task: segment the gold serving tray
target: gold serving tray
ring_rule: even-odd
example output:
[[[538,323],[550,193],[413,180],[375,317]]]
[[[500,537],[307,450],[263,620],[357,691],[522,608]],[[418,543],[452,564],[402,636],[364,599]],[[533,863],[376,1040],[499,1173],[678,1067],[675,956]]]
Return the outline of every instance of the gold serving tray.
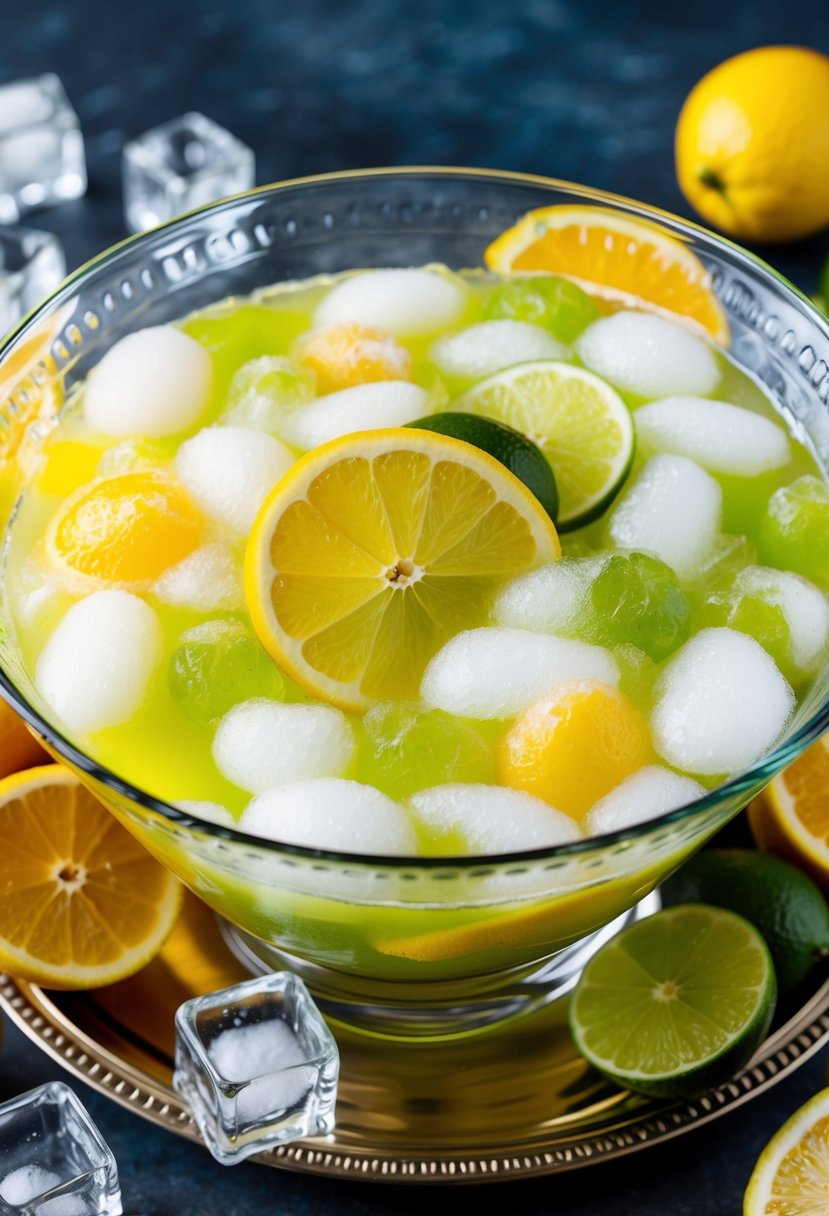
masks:
[[[619,1091],[602,1080],[578,1056],[567,1031],[564,1000],[499,1029],[460,1041],[403,1045],[334,1028],[343,1056],[334,1134],[297,1142],[254,1158],[263,1164],[332,1177],[427,1183],[468,1183],[562,1172],[643,1149],[711,1121],[773,1086],[829,1040],[829,979],[824,978],[770,1035],[747,1068],[731,1081],[686,1103],[659,1103]],[[174,1040],[173,1015],[182,1001],[232,984],[247,975],[222,941],[216,920],[208,908],[188,894],[181,919],[160,955],[136,976],[113,986],[82,993],[57,993],[0,974],[0,1004],[22,1031],[72,1074],[145,1119],[189,1139],[199,1141],[198,1130],[171,1085]]]

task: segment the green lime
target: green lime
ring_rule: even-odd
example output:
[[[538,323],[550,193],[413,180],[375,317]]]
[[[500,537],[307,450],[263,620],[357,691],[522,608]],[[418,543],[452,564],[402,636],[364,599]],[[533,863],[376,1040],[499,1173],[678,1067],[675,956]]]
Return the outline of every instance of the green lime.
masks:
[[[450,404],[451,411],[480,415],[511,426],[534,442],[553,468],[559,495],[558,525],[563,532],[577,528],[600,516],[619,491],[630,470],[634,451],[634,429],[630,413],[617,392],[593,373],[558,361],[543,360],[515,365],[484,379]]]
[[[512,427],[485,417],[454,412],[434,414],[406,425],[413,428],[435,432],[464,441],[494,457],[519,479],[536,497],[555,523],[557,519],[559,501],[555,476],[548,462],[537,446],[523,434]]]
[[[595,1068],[619,1084],[634,1091],[666,1099],[685,1098],[730,1078],[747,1062],[765,1036],[774,1008],[776,992],[775,972],[767,945],[753,926],[732,912],[699,904],[686,904],[662,911],[623,930],[588,961],[570,1002],[570,1029],[579,1050]]]
[[[829,955],[829,906],[815,883],[795,866],[771,855],[750,849],[731,848],[704,851],[690,860],[667,884],[666,895],[672,902],[703,902],[736,912],[754,925],[764,938],[772,956],[781,993],[790,991],[802,981],[817,962]]]

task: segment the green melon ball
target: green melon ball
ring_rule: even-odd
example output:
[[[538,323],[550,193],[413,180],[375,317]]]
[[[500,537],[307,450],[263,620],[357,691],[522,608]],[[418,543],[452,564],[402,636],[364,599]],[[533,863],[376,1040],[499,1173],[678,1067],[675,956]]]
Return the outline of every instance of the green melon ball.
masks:
[[[401,702],[381,702],[372,707],[363,718],[358,759],[359,779],[374,785],[393,798],[402,799],[421,789],[446,783],[465,782],[493,783],[494,779],[494,762],[492,750],[475,724],[438,710],[429,710],[415,703]]]

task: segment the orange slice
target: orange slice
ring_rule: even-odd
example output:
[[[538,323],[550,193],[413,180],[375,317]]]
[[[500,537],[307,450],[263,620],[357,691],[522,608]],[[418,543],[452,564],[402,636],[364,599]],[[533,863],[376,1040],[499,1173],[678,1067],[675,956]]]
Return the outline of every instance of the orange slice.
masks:
[[[459,631],[485,624],[495,594],[505,580],[560,556],[558,537],[546,511],[521,482],[493,457],[460,440],[405,427],[350,434],[314,449],[292,467],[261,507],[247,546],[244,593],[259,638],[282,668],[314,696],[348,709],[363,710],[375,700],[417,698],[424,669],[437,650]]]
[[[201,526],[196,510],[181,488],[162,474],[150,470],[124,474],[95,482],[80,489],[65,502],[50,525],[46,542],[49,555],[54,564],[66,573],[104,584],[135,590],[147,588],[168,568],[190,554],[200,544]]]
[[[410,353],[397,342],[393,336],[375,327],[365,326],[355,322],[342,322],[323,328],[312,330],[297,341],[294,348],[294,354],[305,369],[314,373],[318,395],[328,394],[346,388],[369,382],[412,379],[412,362]]]
[[[829,890],[829,736],[824,736],[774,778],[765,791],[749,808],[749,819],[752,831],[760,848],[787,859],[811,875],[824,890]]]
[[[181,888],[175,879],[157,863],[67,769],[51,764],[0,780],[0,935],[0,969],[55,988],[85,988],[111,983],[136,972],[159,950],[175,922],[181,902]]]
[[[632,701],[614,687],[595,680],[569,680],[557,685],[518,717],[500,741],[497,754],[497,781],[540,798],[580,821],[595,803],[638,769],[647,764],[652,755],[646,724]]]
[[[25,723],[5,701],[0,698],[0,778],[36,765],[43,765],[49,762],[50,758]]]
[[[712,287],[711,276],[697,256],[682,242],[655,223],[632,218],[602,207],[563,205],[533,210],[489,245],[484,257],[489,268],[498,273],[540,272],[569,276],[590,290],[629,303],[645,302],[690,321],[723,345],[729,343],[729,329],[725,313]]]

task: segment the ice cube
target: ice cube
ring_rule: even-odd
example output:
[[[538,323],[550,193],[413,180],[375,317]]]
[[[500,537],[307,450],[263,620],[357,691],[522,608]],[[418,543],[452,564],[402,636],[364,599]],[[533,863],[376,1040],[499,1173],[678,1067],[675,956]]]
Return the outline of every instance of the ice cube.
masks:
[[[355,748],[354,734],[347,717],[339,710],[327,706],[304,704],[285,704],[263,698],[255,698],[236,706],[221,720],[213,742],[213,756],[219,771],[234,784],[249,792],[262,793],[274,787],[312,778],[337,777],[343,774],[351,761]]]
[[[323,396],[293,412],[283,420],[279,431],[286,442],[302,450],[307,450],[344,435],[359,431],[400,426],[422,417],[430,412],[430,396],[422,387],[403,381],[382,381],[358,385]]]
[[[570,351],[541,326],[521,321],[504,319],[480,322],[453,334],[446,335],[438,339],[431,348],[430,358],[445,376],[463,380],[477,380],[517,363],[548,359],[559,360],[567,357]]]
[[[509,628],[485,627],[456,634],[431,660],[422,679],[421,694],[427,705],[464,717],[479,719],[507,718],[519,713],[554,685],[572,679],[593,679],[614,685],[619,681],[619,669],[608,650],[581,642]]]
[[[288,1110],[304,1100],[314,1082],[316,1073],[292,1028],[283,1019],[270,1019],[265,1021],[225,1029],[210,1043],[208,1054],[215,1069],[224,1078],[233,1082],[255,1082],[241,1087],[237,1095],[236,1110],[237,1119],[244,1124],[258,1123],[270,1116],[274,1110]],[[266,1084],[255,1084],[261,1078],[266,1080]]]
[[[807,580],[793,573],[752,565],[738,572],[730,584],[711,590],[706,602],[707,616],[712,622],[721,623],[750,634],[776,659],[785,671],[790,667],[798,674],[806,674],[814,669],[825,652],[829,635],[829,603],[824,593]],[[778,611],[769,614],[767,608]]]
[[[703,396],[713,392],[720,380],[720,371],[713,350],[704,340],[680,325],[647,312],[620,311],[595,322],[577,339],[576,350],[585,365],[623,391],[645,398],[660,398],[675,394]]]
[[[202,430],[179,446],[175,462],[176,471],[185,489],[207,515],[241,535],[249,532],[260,506],[268,493],[294,463],[295,457],[284,445],[270,435],[240,427],[212,426]]]
[[[659,816],[694,801],[706,792],[704,787],[694,780],[661,766],[651,765],[639,769],[594,805],[586,817],[585,826],[588,835],[595,836],[623,830]]]
[[[459,281],[423,268],[369,270],[357,273],[338,283],[330,290],[317,309],[314,319],[316,326],[352,321],[382,328],[398,337],[406,337],[437,332],[459,322],[466,307],[467,293]]]
[[[0,228],[0,333],[7,332],[62,281],[67,271],[62,246],[53,234],[25,228]]]
[[[711,777],[734,773],[751,765],[769,751],[781,735],[794,707],[794,693],[772,660],[754,639],[726,627],[705,629],[691,639],[667,664],[656,685],[657,700],[650,719],[656,751],[669,765]]]
[[[229,1166],[256,1152],[303,1137],[326,1134],[333,1129],[340,1056],[335,1041],[301,980],[288,972],[276,972],[185,1003],[177,1009],[174,1087],[186,1100],[210,1152],[221,1163]]]
[[[720,533],[716,538],[712,549],[697,571],[696,580],[702,588],[724,581],[748,565],[755,564],[757,560],[756,546],[745,536]]]
[[[721,401],[688,396],[666,398],[641,407],[634,414],[635,426],[640,445],[655,452],[665,452],[686,456],[710,471],[746,476],[751,476],[786,465],[790,458],[790,447],[784,429],[758,413]]]
[[[304,847],[366,854],[413,855],[417,852],[416,835],[409,816],[403,807],[373,787],[349,780],[333,778],[300,781],[272,789],[254,798],[244,812],[239,825],[242,830],[256,836]]]
[[[0,1181],[0,1198],[16,1210],[20,1210],[35,1216],[90,1216],[96,1209],[88,1206],[83,1197],[77,1194],[56,1194],[49,1198],[44,1197],[61,1185],[61,1175],[34,1165],[26,1165],[13,1170]]]
[[[692,461],[682,456],[656,455],[649,460],[610,516],[609,533],[612,542],[620,548],[642,550],[653,553],[671,567],[682,580],[692,578],[713,548],[720,525],[723,492],[717,482]]]
[[[422,704],[403,701],[382,701],[374,704],[363,717],[360,723],[358,769],[362,778],[393,798],[402,799],[424,787],[453,782],[489,782],[494,779],[494,759],[492,747],[476,725],[439,710],[427,710]]]
[[[227,808],[218,803],[207,800],[181,800],[175,804],[180,810],[197,818],[227,828],[236,828],[236,820]]]
[[[583,834],[578,825],[568,816],[529,794],[495,785],[460,783],[428,788],[413,794],[409,803],[415,817],[431,836],[429,853],[436,855],[469,854],[496,854],[551,847],[581,839]]]
[[[141,435],[150,439],[179,434],[194,427],[204,411],[211,391],[212,369],[210,357],[199,343],[174,327],[161,325],[135,331],[114,344],[89,375],[84,393],[83,406],[86,419],[92,429],[113,436]]]
[[[87,180],[83,140],[77,116],[71,106],[59,78],[51,72],[41,76],[13,81],[0,86],[0,224],[14,223],[24,211],[34,208],[56,204],[81,197],[86,190]]]
[[[825,586],[829,583],[829,487],[823,477],[806,474],[776,490],[769,500],[760,530],[760,555],[772,565],[796,572]]]
[[[498,595],[493,610],[495,624],[523,630],[564,635],[577,631],[589,607],[587,599],[590,586],[608,559],[604,556],[595,558],[565,558],[518,577],[507,584]]]
[[[86,734],[129,721],[140,707],[163,650],[162,630],[155,612],[139,597],[121,590],[101,590],[72,605],[47,640],[36,665],[35,685],[47,704],[70,730]]]
[[[157,582],[154,591],[158,599],[170,605],[207,613],[217,611],[239,609],[244,605],[239,566],[230,547],[222,542],[214,542],[196,550],[173,567],[168,568]]]
[[[255,180],[254,154],[251,149],[215,122],[198,112],[190,112],[145,132],[125,145],[123,151],[123,191],[126,224],[130,231],[139,232],[228,195],[239,193],[252,187]]]
[[[70,1088],[62,1082],[50,1082],[0,1105],[0,1154],[3,1164],[0,1180],[0,1208],[5,1213],[19,1213],[23,1216],[119,1216],[122,1211],[117,1167],[112,1153],[83,1105]]]
[[[299,407],[311,401],[314,396],[313,376],[298,369],[291,359],[283,356],[264,356],[245,363],[234,375],[228,390],[226,407],[220,419],[220,424],[246,427],[278,435],[285,418]]]
[[[250,629],[237,620],[210,619],[185,631],[179,637],[170,655],[167,673],[168,688],[185,715],[192,720],[201,723],[215,722],[239,704],[258,698],[280,701],[285,699],[285,681],[280,671]]]

